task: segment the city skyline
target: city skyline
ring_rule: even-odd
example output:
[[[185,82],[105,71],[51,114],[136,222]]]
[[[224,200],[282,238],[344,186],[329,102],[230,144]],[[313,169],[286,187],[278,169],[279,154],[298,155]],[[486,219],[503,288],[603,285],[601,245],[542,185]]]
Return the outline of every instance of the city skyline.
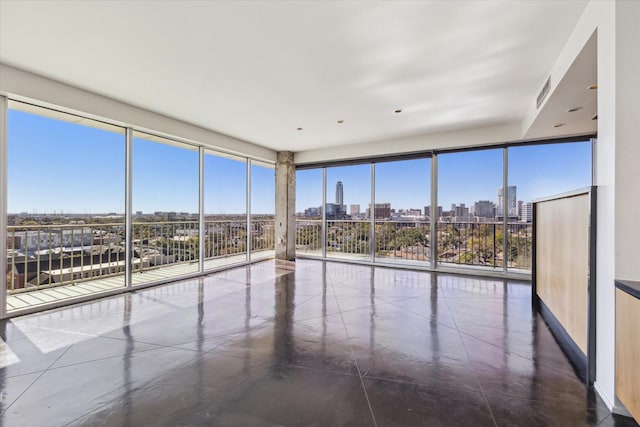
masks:
[[[517,186],[517,201],[530,202],[534,200],[591,185],[591,145],[589,141],[571,143],[519,146],[509,147],[509,186]],[[438,156],[438,205],[446,210],[453,204],[471,207],[476,201],[489,200],[497,204],[497,191],[503,185],[503,149],[486,149],[443,154]],[[394,209],[415,209],[430,205],[430,191],[431,159],[417,159],[402,161],[377,163],[375,167],[376,203],[390,203]],[[335,198],[331,191],[339,180],[343,186],[343,204],[348,206],[352,204],[367,206],[370,202],[371,169],[369,164],[327,168],[327,203]],[[322,206],[322,169],[308,169],[297,172],[296,213],[310,207]]]

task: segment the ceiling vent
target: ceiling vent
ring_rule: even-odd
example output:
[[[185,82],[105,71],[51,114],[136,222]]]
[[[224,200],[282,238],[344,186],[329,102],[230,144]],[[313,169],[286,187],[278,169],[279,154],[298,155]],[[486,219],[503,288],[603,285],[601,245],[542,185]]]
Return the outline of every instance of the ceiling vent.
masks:
[[[549,76],[546,81],[543,87],[537,97],[536,102],[537,108],[539,108],[549,92],[550,88],[550,76]]]

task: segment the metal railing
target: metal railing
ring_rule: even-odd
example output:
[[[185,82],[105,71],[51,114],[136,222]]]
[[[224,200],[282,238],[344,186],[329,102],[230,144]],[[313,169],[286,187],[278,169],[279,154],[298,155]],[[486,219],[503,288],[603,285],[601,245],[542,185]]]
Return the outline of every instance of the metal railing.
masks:
[[[258,253],[267,251],[271,251],[275,249],[275,220],[269,219],[251,219],[251,253]]]
[[[375,225],[375,256],[379,258],[408,260],[417,261],[430,261],[430,225],[429,221],[404,221],[376,220]]]
[[[38,288],[72,282],[97,276],[106,277],[124,274],[125,268],[125,246],[124,241],[125,227],[123,223],[103,224],[26,225],[8,227],[7,256],[7,288],[10,292]]]
[[[503,240],[503,223],[485,223],[465,222],[445,223],[438,223],[437,232],[437,261],[441,263],[498,268],[504,267],[505,254]],[[430,221],[406,221],[376,220],[374,234],[375,258],[387,259],[431,262]],[[341,256],[366,255],[371,254],[370,221],[346,220],[327,220],[326,251],[329,256]],[[531,223],[508,223],[507,228],[507,253],[506,258],[508,267],[525,270],[531,269],[532,227]],[[297,219],[296,252],[317,255],[322,255],[322,220]]]
[[[328,220],[326,227],[327,232],[326,241],[326,250],[327,254],[335,253],[357,255],[366,255],[371,253],[370,238],[370,231],[371,223],[367,221],[341,220]]]
[[[296,252],[301,253],[322,254],[322,220],[304,220],[296,219]]]
[[[489,266],[495,268],[503,268],[506,257],[507,267],[525,270],[531,269],[532,239],[532,223],[507,223],[507,253],[505,254],[502,223],[439,223],[437,235],[438,262],[476,266]]]
[[[10,294],[110,277],[124,276],[127,263],[125,251],[125,223],[96,224],[22,225],[8,227],[7,252],[7,270],[6,285]],[[199,221],[168,221],[164,222],[132,222],[132,272],[139,273],[172,265],[197,263],[199,259]],[[247,222],[234,220],[205,221],[204,259],[210,259],[246,253],[247,249]],[[253,219],[251,223],[251,239],[252,253],[274,250],[275,246],[275,221],[266,219]]]

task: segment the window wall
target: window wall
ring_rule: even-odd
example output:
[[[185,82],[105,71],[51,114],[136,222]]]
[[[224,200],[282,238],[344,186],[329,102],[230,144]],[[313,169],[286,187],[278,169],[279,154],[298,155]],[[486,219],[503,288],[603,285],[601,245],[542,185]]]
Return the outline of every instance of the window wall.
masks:
[[[371,260],[371,217],[374,213],[371,207],[371,174],[372,166],[368,164],[331,167],[326,169],[326,197],[323,214],[326,220],[325,249],[327,257],[333,257],[360,260]],[[359,214],[350,214],[353,206],[358,206]]]
[[[375,163],[375,258],[386,262],[397,261],[405,262],[410,261],[422,264],[430,262],[430,190],[431,159],[427,158],[409,160]]]
[[[437,257],[439,264],[450,264],[497,269],[503,269],[504,264],[503,229],[503,210],[500,196],[503,185],[503,165],[504,149],[487,149],[440,154],[437,158],[438,164],[438,188]],[[509,202],[513,195],[510,189]]]
[[[2,147],[2,167],[7,166],[7,206],[0,207],[8,225],[2,229],[6,261],[2,269],[4,287],[0,294],[5,303],[0,305],[0,313],[32,311],[66,300],[119,291],[139,285],[151,285],[193,275],[230,264],[274,256],[275,174],[271,163],[205,149],[200,145],[153,135],[74,115],[10,100],[8,110],[0,119],[7,122],[7,141]]]
[[[210,269],[241,262],[247,261],[247,183],[247,172],[248,162],[246,158],[218,153],[206,149],[204,162],[205,246],[205,269]]]
[[[275,239],[275,171],[273,165],[256,161],[251,161],[251,220],[250,225],[251,259],[258,259],[273,256],[273,251]]]
[[[133,210],[132,245],[132,281],[134,285],[158,281],[199,271],[199,151],[198,147],[151,135],[135,132],[133,136],[132,187]]]
[[[18,309],[30,304],[37,305],[60,299],[66,299],[125,286],[124,276],[126,263],[125,250],[125,129],[115,126],[17,102],[10,102],[7,118],[7,244],[7,265],[6,288],[9,293],[22,296],[7,299],[7,310]],[[55,290],[56,286],[85,281],[95,277],[104,279],[100,287],[86,285],[63,291]],[[27,291],[42,290],[38,295],[27,297]]]
[[[508,246],[509,250],[507,259],[509,268],[515,270],[530,270],[532,266],[532,228],[533,200],[558,194],[581,188],[592,186],[592,145],[590,141],[569,143],[519,146],[509,147],[508,177],[509,187],[513,186],[516,190],[516,217],[510,217],[507,230]]]
[[[323,223],[322,219],[323,215],[323,169],[318,168],[316,169],[304,169],[296,171],[296,253],[317,256],[323,256]]]
[[[385,264],[400,263],[433,268],[447,267],[489,271],[530,274],[532,258],[532,200],[590,186],[592,170],[591,140],[581,141],[518,145],[496,148],[483,148],[436,153],[431,157],[381,162],[376,160],[361,164],[298,169],[297,174],[297,253],[303,255],[377,262]],[[320,250],[323,226],[326,230],[324,252]],[[324,211],[315,207],[325,193]]]

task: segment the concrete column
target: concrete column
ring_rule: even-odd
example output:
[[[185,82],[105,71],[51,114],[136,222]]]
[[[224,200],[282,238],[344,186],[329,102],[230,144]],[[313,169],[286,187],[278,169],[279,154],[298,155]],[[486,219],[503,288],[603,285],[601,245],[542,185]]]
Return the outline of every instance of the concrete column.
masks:
[[[277,152],[277,160],[275,170],[275,253],[276,259],[294,261],[295,259],[295,241],[296,233],[295,210],[295,171],[294,156],[292,152]]]

